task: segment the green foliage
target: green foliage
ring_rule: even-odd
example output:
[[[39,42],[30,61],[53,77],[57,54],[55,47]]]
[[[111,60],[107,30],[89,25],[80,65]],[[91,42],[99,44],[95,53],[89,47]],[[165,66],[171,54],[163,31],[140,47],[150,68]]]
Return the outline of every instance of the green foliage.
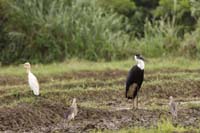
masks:
[[[200,52],[199,54],[200,46],[200,42],[199,44],[200,38],[199,36],[200,32],[200,18],[199,20],[200,14],[200,6],[199,8],[200,3],[199,1],[193,0],[191,2],[191,13],[195,18],[196,20],[197,18],[197,24],[195,26],[195,30],[193,32],[187,33],[185,34],[184,39],[182,42],[181,49],[181,54],[184,56],[196,58],[194,57],[200,57]]]
[[[0,54],[2,52],[3,48],[4,48],[6,43],[7,43],[7,41],[5,37],[5,33],[6,34],[4,30],[5,24],[6,21],[7,23],[7,15],[6,10],[7,12],[6,8],[7,10],[7,1],[5,0],[1,0],[0,3]]]
[[[122,58],[127,56],[129,52],[127,41],[129,37],[121,30],[122,25],[123,27],[122,19],[123,18],[110,11],[105,11],[96,5],[96,1],[80,0],[73,1],[71,6],[64,0],[50,1],[52,0],[34,0],[32,1],[22,0],[19,1],[10,1],[10,7],[11,9],[9,22],[7,24],[7,35],[9,39],[9,42],[4,49],[1,56],[1,60],[3,64],[7,64],[15,62],[19,62],[27,60],[32,60],[32,62],[41,62],[46,63],[54,61],[61,61],[68,57],[72,57],[74,56],[91,60],[103,59],[108,60],[118,57]],[[119,53],[117,52],[123,49],[123,52]]]
[[[146,20],[144,34],[144,38],[137,40],[137,45],[141,46],[140,47],[141,53],[142,53],[147,56],[152,57],[156,57],[165,55],[172,52],[173,53],[178,49],[180,44],[180,40],[177,36],[177,30],[178,28],[171,22],[168,20],[163,19],[159,20],[155,20],[152,22]]]
[[[146,128],[138,127],[131,128],[127,129],[122,129],[118,131],[105,131],[103,132],[110,133],[115,133],[113,132],[120,133],[168,133],[181,132],[179,133],[188,132],[193,132],[196,130],[192,129],[194,130],[189,129],[179,126],[174,126],[170,120],[167,120],[163,119],[162,121],[157,123],[157,127]],[[98,131],[98,133],[101,133],[101,131]]]
[[[190,2],[187,0],[160,0],[159,2],[159,6],[157,8],[155,12],[156,15],[160,15],[163,16],[165,14],[169,14],[167,15],[174,14],[178,14],[178,16],[183,16],[180,14],[182,14],[186,11],[190,10]]]
[[[193,27],[196,22],[194,18],[194,17],[191,16],[191,5],[189,0],[160,0],[159,3],[159,5],[154,12],[154,16],[156,17],[160,17],[164,16],[168,17],[172,19],[175,19],[177,24],[179,25],[179,32],[180,36],[183,36],[185,32],[187,32],[193,30]]]
[[[7,34],[9,42],[3,50],[1,58],[3,64],[8,64],[10,63],[23,61],[31,59],[34,62],[38,61],[43,62],[49,62],[53,60],[61,60],[65,58],[66,54],[66,42],[63,41],[65,29],[62,26],[62,21],[63,21],[61,12],[64,11],[65,6],[63,1],[59,0],[58,2],[54,1],[55,2],[44,0],[40,0],[42,1],[36,0],[30,1],[22,0],[17,1],[10,1],[10,11],[9,18],[7,25]]]
[[[189,57],[194,57],[199,56],[199,41],[198,37],[199,31],[199,25],[198,20],[200,16],[199,9],[200,2],[196,0],[188,1],[190,0],[139,0],[96,0],[92,1],[88,0],[33,0],[29,1],[23,0],[0,0],[0,62],[3,64],[8,64],[19,63],[30,60],[34,63],[47,63],[55,61],[62,61],[66,59],[74,57],[96,61],[99,60],[104,60],[108,61],[116,59],[123,59],[129,57],[135,52],[144,54],[145,56],[154,57],[169,55],[183,55]]]
[[[74,33],[72,33],[74,39],[69,42],[73,46],[71,47],[78,46],[75,48],[69,48],[72,50],[74,49],[74,53],[71,54],[80,57],[84,57],[85,59],[94,60],[101,59],[110,60],[118,56],[122,57],[128,55],[128,53],[126,53],[128,49],[128,38],[129,36],[124,33],[121,29],[123,25],[122,21],[122,17],[121,17],[114,13],[110,12],[106,12],[101,8],[97,8],[96,2],[94,1],[92,2],[88,1],[89,6],[85,7],[83,11],[80,7],[75,4],[73,4],[72,8],[72,12],[70,20],[76,23],[72,26],[76,29],[73,29]],[[118,53],[119,49],[124,49],[124,53],[122,52]],[[76,14],[78,15],[73,15]]]
[[[136,8],[135,3],[129,0],[100,0],[102,1],[98,1],[100,5],[107,8],[111,8],[115,10],[117,12],[123,14],[128,15],[133,12],[134,9]]]
[[[200,57],[200,52],[199,54],[200,48],[200,36],[199,38],[200,30],[200,19],[198,23],[195,31],[191,33],[185,34],[185,36],[181,46],[181,51],[182,55],[191,57],[195,58],[193,57]]]
[[[177,127],[174,126],[170,120],[167,120],[163,119],[162,121],[158,123],[157,127],[158,129],[157,128],[158,132],[157,130],[158,133],[161,132],[166,133],[178,131],[181,132],[187,131],[185,128],[177,126]]]
[[[200,7],[199,9],[200,5],[200,1],[196,0],[191,0],[191,13],[194,17],[198,19],[200,16]]]

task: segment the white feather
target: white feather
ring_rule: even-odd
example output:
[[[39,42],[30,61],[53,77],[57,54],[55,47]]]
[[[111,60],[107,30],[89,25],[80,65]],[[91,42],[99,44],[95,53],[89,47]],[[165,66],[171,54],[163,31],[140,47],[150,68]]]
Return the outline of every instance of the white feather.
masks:
[[[138,60],[138,62],[137,66],[142,70],[144,70],[145,65],[143,60]]]
[[[145,65],[143,60],[139,59],[135,56],[135,59],[137,63],[137,66],[142,70],[144,70]]]
[[[34,95],[39,95],[39,84],[37,79],[35,75],[29,71],[28,76],[28,82],[30,87],[33,91]]]

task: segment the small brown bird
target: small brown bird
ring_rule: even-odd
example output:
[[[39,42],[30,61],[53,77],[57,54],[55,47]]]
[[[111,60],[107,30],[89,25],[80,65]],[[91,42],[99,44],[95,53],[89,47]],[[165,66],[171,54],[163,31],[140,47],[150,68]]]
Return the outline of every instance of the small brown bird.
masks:
[[[76,98],[73,98],[73,100],[72,104],[65,113],[64,116],[67,121],[69,121],[74,120],[74,119],[78,112],[77,103],[76,102]]]
[[[176,119],[177,117],[177,104],[174,100],[172,96],[169,97],[170,102],[169,100],[169,106],[170,112],[172,115],[172,117]]]

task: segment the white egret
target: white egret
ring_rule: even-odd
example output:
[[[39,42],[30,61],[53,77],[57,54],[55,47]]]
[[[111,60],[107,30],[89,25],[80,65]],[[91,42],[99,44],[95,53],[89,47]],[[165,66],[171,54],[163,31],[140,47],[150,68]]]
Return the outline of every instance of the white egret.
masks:
[[[34,95],[38,96],[39,94],[39,85],[38,81],[36,77],[31,71],[31,66],[29,62],[27,62],[24,64],[24,68],[25,68],[28,75],[28,82],[31,89],[32,90],[33,90]]]

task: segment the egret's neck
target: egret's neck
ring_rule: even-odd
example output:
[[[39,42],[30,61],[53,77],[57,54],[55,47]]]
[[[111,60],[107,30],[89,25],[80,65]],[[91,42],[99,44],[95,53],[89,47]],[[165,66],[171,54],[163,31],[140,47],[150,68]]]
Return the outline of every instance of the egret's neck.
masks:
[[[144,62],[145,61],[139,60],[137,62],[137,66],[142,70],[144,70],[145,65]]]
[[[30,68],[27,68],[26,71],[28,75],[31,71]]]

